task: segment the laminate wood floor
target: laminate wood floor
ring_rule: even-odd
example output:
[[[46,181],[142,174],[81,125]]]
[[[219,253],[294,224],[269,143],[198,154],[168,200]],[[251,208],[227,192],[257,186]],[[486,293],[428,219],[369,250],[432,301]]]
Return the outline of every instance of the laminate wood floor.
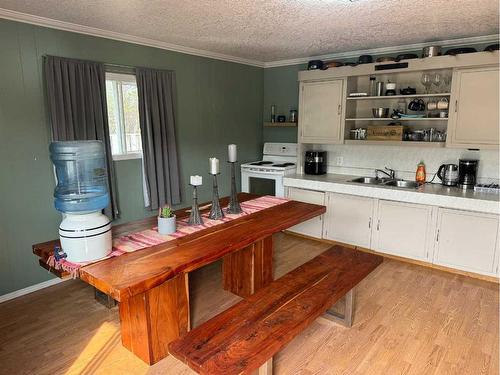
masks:
[[[348,329],[320,318],[275,357],[274,374],[474,374],[498,374],[499,368],[499,302],[497,285],[419,266],[388,259],[358,286],[353,327]],[[169,357],[150,367],[122,347],[120,341],[118,308],[109,310],[94,301],[92,288],[77,280],[73,280],[0,304],[0,374],[194,374],[188,367],[173,358]],[[215,263],[190,275],[191,304],[193,322],[196,326],[240,299],[221,289],[221,263]],[[278,277],[327,249],[330,245],[279,233],[275,238],[275,277]]]

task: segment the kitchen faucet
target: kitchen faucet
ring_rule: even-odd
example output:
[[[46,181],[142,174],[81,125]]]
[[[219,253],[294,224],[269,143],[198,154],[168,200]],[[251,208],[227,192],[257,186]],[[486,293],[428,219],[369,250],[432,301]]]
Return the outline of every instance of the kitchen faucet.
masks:
[[[384,174],[391,179],[395,179],[395,170],[385,167],[384,170],[379,169],[375,169],[375,176],[378,180],[379,178],[379,173],[383,173]]]

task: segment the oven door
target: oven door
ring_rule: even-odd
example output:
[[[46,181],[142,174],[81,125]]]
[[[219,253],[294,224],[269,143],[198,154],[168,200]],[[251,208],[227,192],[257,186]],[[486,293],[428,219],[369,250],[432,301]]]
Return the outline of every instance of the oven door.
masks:
[[[256,171],[250,171],[242,170],[241,174],[242,182],[241,186],[243,192],[251,193],[261,195],[274,195],[278,197],[284,197],[283,175],[274,172]]]

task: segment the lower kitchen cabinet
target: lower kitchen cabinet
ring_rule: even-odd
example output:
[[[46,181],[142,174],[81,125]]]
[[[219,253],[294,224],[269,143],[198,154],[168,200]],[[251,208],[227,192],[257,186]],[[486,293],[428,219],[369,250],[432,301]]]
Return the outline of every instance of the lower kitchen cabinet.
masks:
[[[374,204],[375,200],[371,198],[333,193],[327,193],[327,212],[325,217],[324,230],[324,238],[331,240],[358,246],[365,248],[370,248],[371,242],[371,230],[373,218]]]
[[[424,205],[413,204],[383,200],[379,200],[377,211],[377,219],[374,227],[373,234],[372,249],[380,252],[413,259],[417,260],[428,261],[432,260],[431,253],[435,225],[433,225],[433,207]]]
[[[440,208],[438,215],[438,230],[436,236],[436,242],[434,256],[434,263],[436,264],[472,272],[491,275],[498,274],[498,237],[498,230],[499,220],[498,216],[494,215],[447,209]]]
[[[323,231],[323,215],[322,215],[307,221],[294,226],[287,230],[300,234],[306,235],[312,237],[321,239]],[[325,197],[325,193],[316,191],[294,188],[288,188],[288,198],[298,201],[308,203],[320,205],[324,205]]]

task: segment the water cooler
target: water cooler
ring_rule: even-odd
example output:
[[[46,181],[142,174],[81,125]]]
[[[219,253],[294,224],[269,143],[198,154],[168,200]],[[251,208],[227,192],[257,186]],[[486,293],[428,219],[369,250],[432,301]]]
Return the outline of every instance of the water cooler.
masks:
[[[61,247],[67,255],[67,260],[73,262],[84,262],[103,258],[111,252],[112,246],[112,241],[110,220],[100,212],[109,204],[109,195],[107,187],[106,163],[103,144],[99,141],[65,141],[63,142],[51,142],[50,147],[50,157],[55,167],[57,179],[57,185],[54,192],[55,208],[62,213],[63,219],[59,228]]]

